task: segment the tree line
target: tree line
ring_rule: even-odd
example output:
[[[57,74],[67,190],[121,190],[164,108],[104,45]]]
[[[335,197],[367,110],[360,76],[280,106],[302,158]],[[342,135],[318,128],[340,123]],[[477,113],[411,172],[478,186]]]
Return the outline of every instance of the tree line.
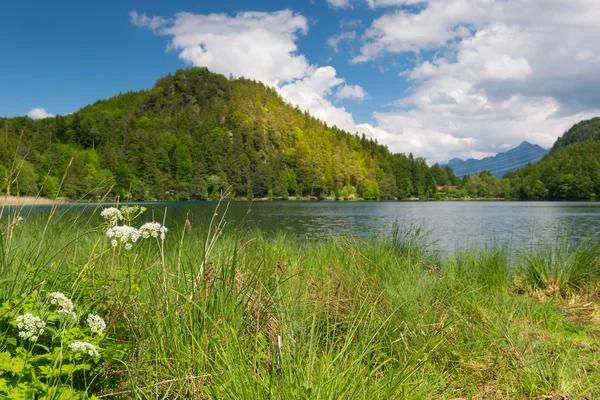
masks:
[[[559,178],[549,177],[551,168],[532,165],[500,180],[485,172],[459,179],[449,166],[428,166],[424,158],[391,153],[386,147],[362,135],[354,135],[328,125],[284,101],[273,89],[253,80],[225,78],[202,67],[177,71],[157,81],[153,89],[119,94],[85,107],[71,115],[35,120],[26,117],[0,118],[0,179],[4,192],[24,195],[61,196],[73,199],[119,196],[130,200],[203,200],[216,198],[228,187],[237,198],[278,198],[303,197],[381,200],[412,198],[469,197],[541,198],[587,196],[598,192],[596,176],[589,176],[589,185],[578,179],[595,161],[577,152],[578,169],[564,160],[570,173]],[[437,189],[457,185],[456,191]],[[569,160],[572,154],[560,156]]]

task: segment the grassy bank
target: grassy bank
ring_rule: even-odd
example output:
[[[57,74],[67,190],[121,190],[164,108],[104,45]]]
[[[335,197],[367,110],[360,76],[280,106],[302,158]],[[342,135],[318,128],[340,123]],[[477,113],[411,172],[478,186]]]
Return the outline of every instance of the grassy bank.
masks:
[[[444,256],[425,247],[417,232],[398,232],[391,238],[377,238],[365,241],[346,236],[307,242],[288,235],[267,235],[220,224],[224,208],[209,222],[168,225],[165,239],[141,236],[128,251],[124,243],[114,247],[106,233],[112,227],[96,214],[54,214],[49,217],[5,218],[1,219],[0,396],[31,397],[33,393],[50,398],[160,398],[311,399],[548,398],[566,396],[591,399],[600,392],[600,330],[599,315],[600,246],[594,238],[577,247],[563,242],[516,255],[505,248],[475,248]],[[19,336],[18,317],[30,313],[47,324],[35,342]],[[89,313],[102,317],[107,326],[99,333],[85,321]],[[52,303],[59,291],[72,301],[76,319],[67,315],[68,304]],[[72,350],[76,341],[96,346],[98,355]]]

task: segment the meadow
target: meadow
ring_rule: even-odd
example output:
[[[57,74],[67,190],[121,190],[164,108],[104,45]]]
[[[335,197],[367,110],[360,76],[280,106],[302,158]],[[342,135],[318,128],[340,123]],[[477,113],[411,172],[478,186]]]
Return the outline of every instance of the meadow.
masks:
[[[282,233],[272,234],[226,225],[227,204],[222,204],[205,224],[191,219],[177,226],[160,221],[150,225],[139,222],[142,209],[129,208],[91,213],[55,211],[44,215],[20,215],[18,209],[4,210],[0,220],[0,397],[19,399],[124,399],[455,399],[464,398],[527,399],[597,398],[600,391],[600,243],[596,235],[576,245],[565,239],[530,249],[478,246],[450,253],[434,252],[418,228],[397,226],[392,237],[356,238],[348,235],[310,241]]]

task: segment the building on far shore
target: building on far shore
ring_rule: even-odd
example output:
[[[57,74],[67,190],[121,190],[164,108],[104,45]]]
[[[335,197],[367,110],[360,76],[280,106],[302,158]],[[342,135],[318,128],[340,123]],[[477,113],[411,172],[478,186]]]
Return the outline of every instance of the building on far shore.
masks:
[[[438,186],[437,190],[440,192],[444,191],[444,190],[446,187],[448,191],[453,191],[457,190],[457,186]]]

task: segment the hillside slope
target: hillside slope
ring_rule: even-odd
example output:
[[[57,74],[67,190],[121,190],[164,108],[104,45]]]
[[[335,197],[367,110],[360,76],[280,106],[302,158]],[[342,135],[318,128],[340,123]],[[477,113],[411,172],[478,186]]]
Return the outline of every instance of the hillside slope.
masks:
[[[589,120],[582,121],[576,124],[571,128],[561,137],[556,141],[550,151],[551,155],[568,146],[573,144],[585,142],[596,142],[600,141],[600,116]]]
[[[329,126],[283,101],[274,90],[260,83],[244,79],[228,79],[201,67],[178,71],[159,80],[151,90],[121,94],[85,107],[71,115],[35,120],[24,117],[0,119],[0,177],[2,182],[10,181],[10,192],[25,195],[63,196],[71,198],[96,198],[103,195],[113,186],[111,194],[134,200],[197,200],[218,197],[220,192],[231,187],[236,197],[272,197],[305,196],[380,199],[430,195],[436,191],[436,185],[445,185],[449,182],[435,182],[424,159],[389,153],[387,148],[372,141]]]
[[[483,171],[489,171],[498,178],[502,178],[506,172],[513,171],[540,160],[549,151],[539,146],[525,141],[517,147],[505,152],[498,153],[497,155],[480,159],[470,159],[464,160],[457,158],[451,160],[447,163],[454,171],[457,176],[461,177],[468,174],[471,175],[477,174]]]
[[[600,118],[594,118],[576,124],[557,140],[548,156],[536,164],[529,165],[518,171],[507,174],[513,198],[526,199],[535,199],[576,200],[600,198]]]

